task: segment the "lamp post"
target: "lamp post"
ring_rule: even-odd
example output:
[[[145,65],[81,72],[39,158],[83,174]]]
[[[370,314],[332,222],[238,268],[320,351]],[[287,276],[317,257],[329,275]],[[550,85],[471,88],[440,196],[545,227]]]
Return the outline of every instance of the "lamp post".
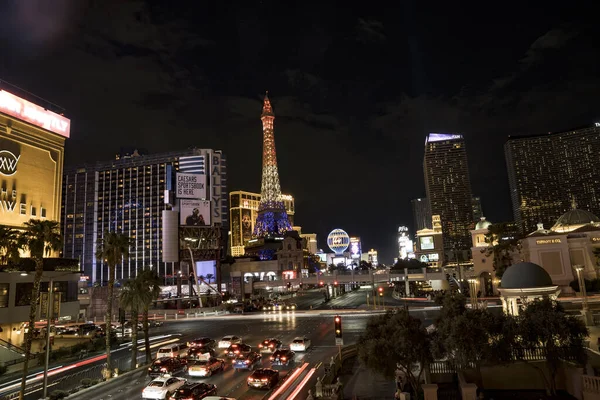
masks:
[[[50,337],[51,323],[53,307],[54,295],[53,297],[54,287],[54,279],[51,277],[49,281],[47,313],[46,336],[46,344],[45,359],[43,381],[43,399],[47,399],[48,377],[49,362],[50,350]]]
[[[582,315],[584,319],[586,326],[590,326],[593,325],[593,319],[588,307],[587,296],[584,277],[582,275],[583,270],[584,272],[584,267],[581,265],[574,266],[577,273],[580,290],[582,294]]]

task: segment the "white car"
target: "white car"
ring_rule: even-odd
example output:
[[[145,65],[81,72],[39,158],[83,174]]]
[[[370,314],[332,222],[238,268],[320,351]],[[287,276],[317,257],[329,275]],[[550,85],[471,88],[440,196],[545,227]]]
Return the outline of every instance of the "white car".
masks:
[[[233,344],[241,344],[242,342],[242,338],[238,336],[232,335],[227,335],[222,338],[218,343],[218,348],[222,349],[226,349],[230,347]]]
[[[290,350],[295,351],[306,351],[311,345],[311,340],[305,337],[296,337],[294,339],[290,345]]]
[[[172,394],[178,389],[186,383],[186,379],[175,377],[166,376],[162,376],[153,380],[143,389],[142,394],[142,399],[167,400],[171,394]]]

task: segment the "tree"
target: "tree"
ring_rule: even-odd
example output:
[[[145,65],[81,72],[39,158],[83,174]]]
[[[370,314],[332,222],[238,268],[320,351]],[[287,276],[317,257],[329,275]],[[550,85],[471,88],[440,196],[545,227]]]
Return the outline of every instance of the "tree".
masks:
[[[588,330],[582,321],[565,313],[564,309],[560,303],[546,297],[541,300],[535,300],[531,302],[522,310],[517,318],[517,333],[514,346],[516,359],[526,363],[537,370],[543,377],[548,395],[556,395],[556,376],[562,360],[568,359],[584,365],[586,360],[584,341],[589,334]],[[548,377],[543,369],[527,359],[527,349],[540,348],[545,357],[545,361],[548,372]]]
[[[357,269],[363,271],[367,271],[373,269],[372,264],[371,262],[368,262],[364,260],[361,260]]]
[[[505,340],[504,328],[507,323],[505,314],[496,315],[485,309],[470,309],[466,307],[466,298],[461,294],[452,294],[436,299],[441,306],[440,314],[435,323],[436,330],[433,335],[434,351],[435,357],[439,359],[445,358],[449,360],[457,370],[475,369],[479,381],[477,386],[482,387],[481,366],[487,363],[494,364],[504,364],[511,361],[510,341]]]
[[[486,255],[486,257],[493,256],[493,268],[497,278],[502,278],[504,272],[513,262],[514,254],[519,251],[521,247],[520,240],[520,236],[515,233],[514,229],[510,229],[509,223],[497,223],[489,226],[488,231],[485,235],[485,241],[490,245],[480,251]]]
[[[153,301],[159,297],[161,291],[160,286],[162,282],[156,271],[148,269],[144,269],[137,274],[136,281],[143,290],[140,297],[142,306],[142,323],[144,334],[146,363],[150,363],[152,359],[149,337],[149,309]]]
[[[131,311],[131,319],[132,331],[131,340],[132,344],[131,357],[131,368],[136,368],[137,364],[137,351],[138,321],[139,310],[143,309],[144,305],[144,298],[147,294],[147,290],[143,286],[141,280],[137,279],[127,281],[123,286],[119,299],[122,307]]]
[[[22,379],[21,384],[20,399],[22,399],[25,391],[28,369],[28,364],[31,354],[31,347],[35,329],[35,325],[36,313],[39,300],[40,284],[43,273],[44,257],[50,256],[54,252],[62,249],[62,239],[58,222],[54,221],[31,219],[24,223],[24,229],[19,234],[18,241],[24,248],[28,250],[35,265],[35,271],[30,306],[28,328],[25,335],[25,354]]]
[[[19,236],[18,231],[13,228],[2,225],[0,225],[0,265],[9,265],[15,262],[19,259],[19,250],[21,246],[18,242]]]
[[[206,276],[206,280],[207,278],[209,285],[214,278],[214,275],[212,274],[207,274]]]
[[[132,244],[131,238],[121,233],[105,231],[103,237],[100,242],[97,250],[96,257],[104,262],[108,265],[108,292],[106,318],[106,353],[107,357],[106,362],[108,371],[112,371],[111,358],[111,337],[112,323],[113,297],[115,280],[116,266],[128,258],[129,254],[129,249]],[[108,375],[108,380],[112,375]]]
[[[420,393],[421,389],[421,379],[426,368],[432,360],[430,337],[419,319],[412,317],[405,309],[370,318],[365,330],[358,340],[358,355],[361,362],[369,368],[382,374],[387,378],[395,379],[397,369],[405,375],[407,381],[411,386],[415,394]]]

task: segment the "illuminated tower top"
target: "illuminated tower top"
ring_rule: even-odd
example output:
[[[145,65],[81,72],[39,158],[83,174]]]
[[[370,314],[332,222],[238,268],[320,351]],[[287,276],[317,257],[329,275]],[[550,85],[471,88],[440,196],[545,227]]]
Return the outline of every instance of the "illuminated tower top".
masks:
[[[264,98],[263,107],[261,117],[263,128],[263,152],[261,192],[261,200],[254,231],[254,237],[261,238],[280,236],[286,232],[292,230],[282,199],[280,183],[278,172],[276,151],[274,137],[274,121],[275,117],[271,103],[267,93]]]

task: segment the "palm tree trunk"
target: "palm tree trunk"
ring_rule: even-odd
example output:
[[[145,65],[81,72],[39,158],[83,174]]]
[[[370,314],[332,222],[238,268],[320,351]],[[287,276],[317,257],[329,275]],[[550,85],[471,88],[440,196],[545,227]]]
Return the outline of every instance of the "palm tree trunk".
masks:
[[[143,324],[144,338],[145,346],[146,362],[147,364],[151,363],[152,359],[152,357],[150,347],[149,334],[148,317],[149,311],[147,306],[145,306],[143,312]]]
[[[137,309],[132,309],[131,312],[132,316],[131,320],[132,326],[132,341],[131,370],[137,368],[137,356],[138,352],[137,347],[138,347],[137,343],[138,331],[138,313]]]
[[[27,331],[25,335],[25,355],[21,384],[21,388],[18,399],[23,400],[25,391],[28,372],[28,364],[31,357],[31,353],[32,341],[34,336],[36,315],[37,307],[39,299],[40,285],[43,272],[43,260],[36,257],[34,258],[35,264],[35,272],[31,298],[29,317],[29,323]],[[50,331],[45,333],[49,335]],[[46,351],[50,351],[50,349],[46,349]]]
[[[106,357],[107,355],[106,361],[107,369],[109,373],[106,376],[107,381],[112,377],[111,352],[112,314],[113,302],[114,282],[116,266],[114,265],[109,265],[108,297],[107,301],[106,322]]]

